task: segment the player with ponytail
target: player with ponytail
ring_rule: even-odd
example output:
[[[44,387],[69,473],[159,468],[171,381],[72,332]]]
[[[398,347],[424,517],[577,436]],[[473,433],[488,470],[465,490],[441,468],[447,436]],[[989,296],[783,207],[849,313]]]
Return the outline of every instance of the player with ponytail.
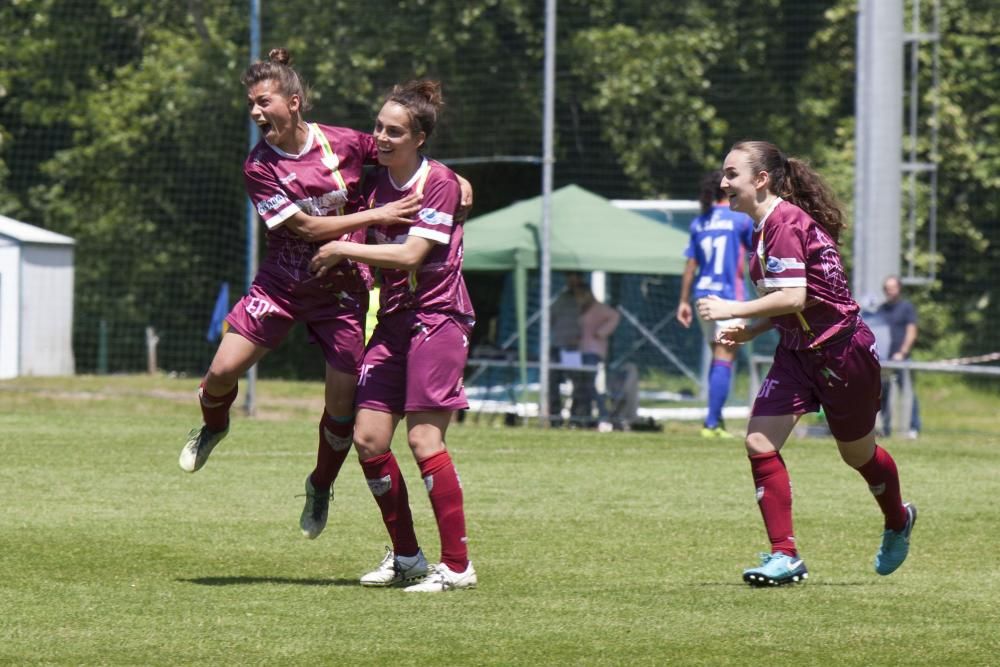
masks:
[[[774,362],[755,399],[745,441],[759,505],[770,542],[770,553],[764,556],[760,566],[747,569],[742,578],[752,586],[774,586],[801,581],[808,575],[792,529],[792,497],[788,472],[780,452],[801,415],[822,408],[842,459],[863,476],[884,517],[882,540],[874,562],[876,573],[888,576],[907,558],[911,531],[917,517],[916,506],[902,502],[899,477],[893,457],[876,443],[874,425],[880,405],[881,378],[874,337],[859,315],[859,308],[851,295],[837,246],[844,225],[842,213],[828,186],[806,162],[788,157],[770,142],[744,140],[734,145],[725,159],[721,186],[728,196],[731,209],[749,214],[754,221],[750,273],[760,298],[744,302],[708,297],[697,301],[698,312],[705,319],[760,318],[752,324],[726,328],[719,334],[719,342],[735,347],[774,327],[780,335]]]

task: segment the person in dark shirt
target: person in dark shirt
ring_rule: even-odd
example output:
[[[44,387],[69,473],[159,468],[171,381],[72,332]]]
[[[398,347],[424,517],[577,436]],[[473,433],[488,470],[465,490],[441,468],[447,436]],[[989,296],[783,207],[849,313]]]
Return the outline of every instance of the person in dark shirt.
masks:
[[[909,359],[918,335],[917,313],[915,308],[910,301],[902,297],[902,285],[898,276],[888,276],[882,287],[887,300],[879,307],[878,312],[888,326],[890,333],[889,356],[892,361],[903,361]],[[884,437],[890,437],[892,420],[890,393],[891,385],[894,380],[902,387],[903,371],[897,370],[883,377],[881,402],[882,430]],[[913,391],[908,438],[916,440],[921,429],[921,422],[919,414],[919,404],[915,391]]]

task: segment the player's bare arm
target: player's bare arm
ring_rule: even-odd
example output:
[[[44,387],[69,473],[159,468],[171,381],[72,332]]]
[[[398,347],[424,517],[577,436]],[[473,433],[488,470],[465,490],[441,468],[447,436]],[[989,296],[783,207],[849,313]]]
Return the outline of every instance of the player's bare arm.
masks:
[[[763,333],[773,328],[772,322],[766,318],[754,321],[752,324],[741,324],[724,328],[718,335],[717,342],[727,348],[732,349],[752,340]]]
[[[398,200],[379,207],[341,216],[312,216],[300,211],[284,222],[288,228],[307,241],[318,242],[336,239],[347,233],[372,225],[385,225],[412,224],[413,216],[419,211],[422,194],[411,194]]]
[[[457,174],[456,175],[460,185],[461,193],[459,213],[467,214],[473,205],[474,196],[473,189],[470,182],[461,176]]]
[[[704,319],[716,321],[737,318],[745,318],[772,317],[801,312],[806,308],[807,287],[783,287],[754,300],[744,302],[722,299],[714,296],[710,296],[700,299],[697,303],[698,312]]]
[[[417,269],[433,246],[434,242],[418,236],[409,236],[403,244],[390,244],[370,245],[339,241],[332,241],[319,248],[310,265],[310,270],[318,276],[324,275],[328,269],[336,265],[344,258],[362,262],[371,266],[409,271]]]
[[[694,258],[689,258],[686,263],[682,279],[679,302],[676,314],[676,318],[685,328],[689,328],[693,320],[693,311],[690,302],[691,289],[697,269],[697,262]]]

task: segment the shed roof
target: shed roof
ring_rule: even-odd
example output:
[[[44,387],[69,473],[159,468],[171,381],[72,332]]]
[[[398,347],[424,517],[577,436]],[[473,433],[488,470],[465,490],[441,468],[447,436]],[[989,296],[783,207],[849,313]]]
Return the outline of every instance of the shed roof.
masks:
[[[75,245],[75,240],[70,237],[43,229],[5,216],[0,215],[0,237],[7,237],[21,243],[28,244],[71,245]]]

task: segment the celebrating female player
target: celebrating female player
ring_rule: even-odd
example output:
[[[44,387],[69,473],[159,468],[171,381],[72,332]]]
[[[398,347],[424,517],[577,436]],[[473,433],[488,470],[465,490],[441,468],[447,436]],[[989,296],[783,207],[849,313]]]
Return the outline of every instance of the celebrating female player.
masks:
[[[250,114],[263,136],[243,164],[247,193],[268,228],[268,250],[248,293],[234,307],[226,319],[229,327],[200,386],[199,397],[204,425],[191,431],[178,463],[187,473],[199,470],[229,430],[229,410],[236,397],[238,378],[283,340],[295,322],[303,322],[326,358],[325,409],[319,424],[319,442],[316,468],[306,480],[306,503],[299,525],[309,539],[317,537],[326,525],[331,486],[352,444],[354,390],[364,345],[364,322],[372,276],[366,266],[345,259],[320,279],[309,272],[309,261],[322,242],[343,236],[363,242],[366,225],[406,223],[419,208],[419,195],[403,198],[381,209],[366,210],[360,188],[363,163],[375,164],[377,152],[373,136],[345,128],[307,123],[301,115],[308,107],[306,91],[285,49],[272,49],[268,60],[252,64],[242,75]]]
[[[462,381],[474,315],[461,273],[463,226],[458,212],[459,186],[455,174],[443,165],[423,157],[421,149],[434,128],[442,100],[439,82],[416,81],[395,87],[379,111],[374,132],[380,167],[365,188],[369,205],[376,209],[415,193],[423,195],[422,207],[408,231],[397,234],[386,226],[368,229],[376,245],[337,240],[324,245],[313,260],[313,267],[321,277],[346,258],[381,267],[381,300],[376,329],[365,353],[358,388],[355,445],[370,488],[381,511],[393,547],[377,568],[360,579],[363,586],[391,586],[424,580],[408,587],[406,591],[432,592],[475,587],[478,579],[467,553],[462,487],[444,440],[454,410],[468,407]],[[429,494],[441,539],[441,562],[429,570],[415,535],[406,486],[390,446],[394,430],[405,414],[408,440]]]
[[[773,327],[781,334],[773,364],[755,400],[745,442],[756,488],[756,495],[771,545],[771,553],[763,555],[761,565],[744,571],[743,580],[752,586],[770,586],[799,582],[807,577],[807,567],[798,552],[792,527],[792,499],[789,477],[780,451],[801,414],[823,409],[843,460],[863,475],[884,516],[884,531],[874,566],[879,575],[889,575],[901,565],[908,554],[910,534],[917,516],[916,507],[901,500],[899,476],[891,455],[875,443],[874,428],[880,393],[880,369],[872,333],[859,316],[859,308],[851,296],[837,247],[843,217],[827,186],[807,164],[784,155],[775,145],[760,141],[742,141],[733,146],[725,160],[722,187],[729,196],[730,206],[753,217],[754,228],[750,274],[760,298],[745,302],[706,297],[696,302],[699,313],[704,319],[763,318],[756,323],[725,328],[718,339],[729,347],[744,343]]]

